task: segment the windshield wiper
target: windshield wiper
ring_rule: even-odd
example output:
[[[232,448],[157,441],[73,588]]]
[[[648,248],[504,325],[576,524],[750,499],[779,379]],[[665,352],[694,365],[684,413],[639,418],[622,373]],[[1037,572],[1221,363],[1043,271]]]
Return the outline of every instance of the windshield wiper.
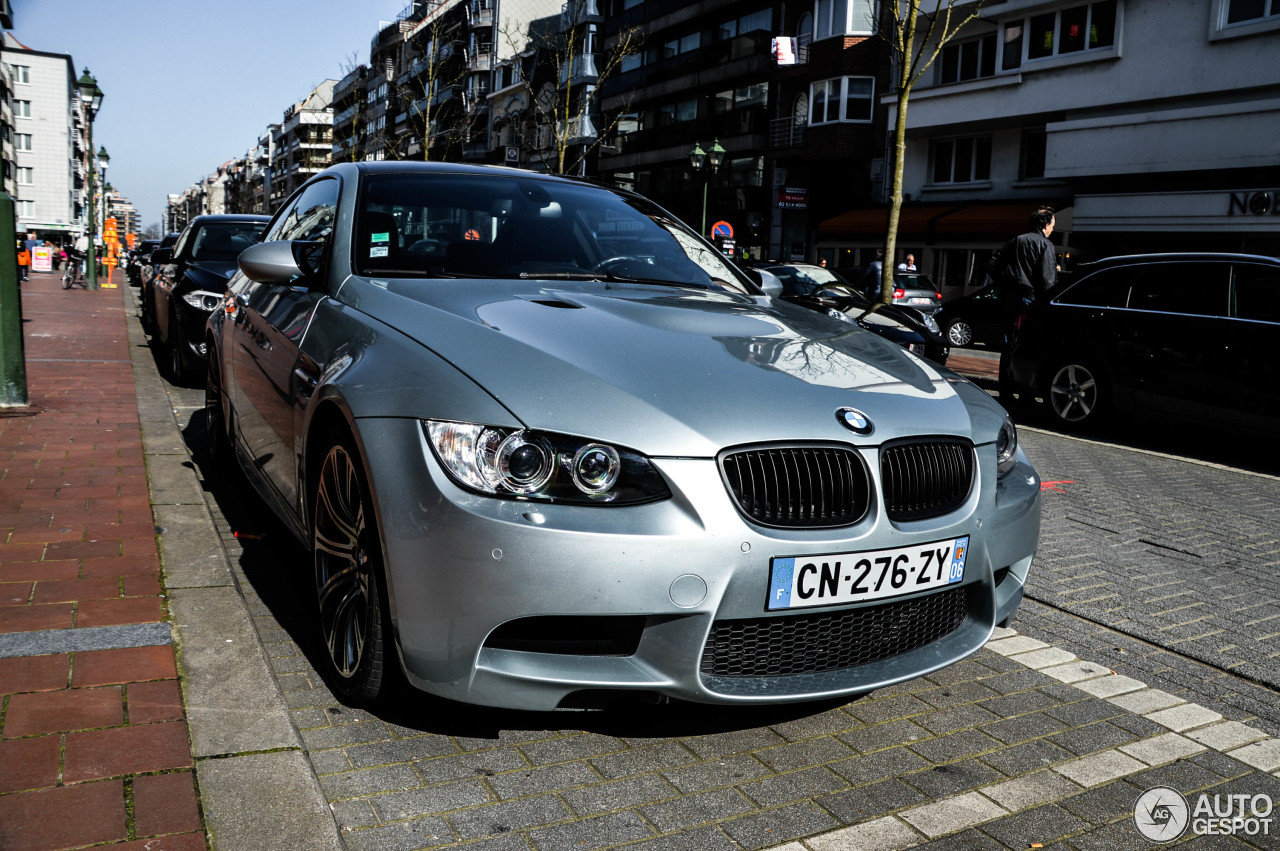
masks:
[[[612,273],[607,273],[605,279],[610,282],[617,283],[630,283],[656,285],[702,289],[700,290],[715,289],[711,286],[694,282],[664,279],[623,276]]]

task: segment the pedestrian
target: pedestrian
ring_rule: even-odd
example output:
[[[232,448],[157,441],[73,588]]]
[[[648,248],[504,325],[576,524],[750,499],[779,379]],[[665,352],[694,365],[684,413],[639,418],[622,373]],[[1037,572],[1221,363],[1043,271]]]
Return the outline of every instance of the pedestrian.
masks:
[[[30,252],[26,247],[24,243],[20,242],[17,245],[17,258],[19,274],[19,282],[29,281],[30,261],[31,257]]]
[[[914,255],[909,253],[903,262],[898,265],[897,269],[904,271],[917,271]]]
[[[875,258],[867,267],[863,274],[855,285],[857,289],[873,301],[878,301],[881,295],[883,272],[883,249],[877,248],[875,252]]]
[[[1000,287],[1002,300],[1008,313],[1008,321],[999,369],[999,394],[1005,403],[1012,401],[1011,384],[1008,374],[1008,354],[1021,322],[1021,317],[1032,304],[1041,299],[1057,284],[1056,248],[1049,238],[1056,223],[1053,207],[1043,206],[1030,216],[1028,231],[1008,241],[992,259],[989,264],[989,271]]]
[[[818,259],[818,265],[822,268],[827,268],[827,261],[825,257],[823,257]]]

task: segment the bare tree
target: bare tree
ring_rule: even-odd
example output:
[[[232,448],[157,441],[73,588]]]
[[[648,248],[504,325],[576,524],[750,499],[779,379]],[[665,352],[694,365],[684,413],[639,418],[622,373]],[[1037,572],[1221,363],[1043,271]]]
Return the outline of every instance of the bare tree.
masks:
[[[389,82],[409,125],[408,139],[398,135],[394,159],[407,159],[413,139],[420,141],[421,149],[415,157],[429,162],[434,147],[440,159],[448,159],[450,152],[466,136],[466,117],[457,100],[451,105],[449,95],[458,95],[458,88],[467,74],[466,60],[460,39],[461,20],[448,20],[445,14],[451,6],[445,2],[432,3],[427,23],[405,42],[403,56],[404,72]]]
[[[912,90],[944,48],[967,24],[979,17],[983,0],[973,3],[959,3],[955,0],[894,0],[884,6],[887,10],[882,21],[882,35],[889,43],[892,54],[894,80],[897,96],[892,162],[890,166],[890,194],[889,217],[884,249],[882,283],[880,301],[886,304],[892,303],[897,235],[903,198],[908,102]]]
[[[515,122],[515,131],[523,146],[541,155],[543,163],[554,173],[576,173],[583,169],[588,158],[612,132],[626,109],[615,110],[602,127],[598,127],[600,85],[620,72],[623,58],[639,51],[644,37],[639,27],[627,28],[611,39],[608,49],[598,52],[595,4],[592,0],[568,0],[559,15],[532,21],[523,30],[509,21],[502,29],[502,36],[514,58],[510,59],[515,79],[525,93],[524,109],[503,118]]]

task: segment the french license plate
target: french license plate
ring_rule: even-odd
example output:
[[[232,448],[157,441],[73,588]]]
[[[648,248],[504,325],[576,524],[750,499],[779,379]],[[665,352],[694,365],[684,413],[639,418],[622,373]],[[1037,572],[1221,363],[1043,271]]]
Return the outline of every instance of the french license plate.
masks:
[[[962,537],[906,547],[864,552],[839,553],[796,557],[776,557],[771,560],[770,590],[765,609],[770,611],[832,605],[895,597],[962,582],[970,536]]]

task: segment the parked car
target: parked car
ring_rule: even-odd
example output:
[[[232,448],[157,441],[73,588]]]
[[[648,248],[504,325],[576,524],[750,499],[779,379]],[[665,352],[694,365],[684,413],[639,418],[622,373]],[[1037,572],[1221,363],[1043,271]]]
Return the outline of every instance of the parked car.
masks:
[[[1048,299],[1035,303],[1020,318],[1002,369],[1002,381],[1015,395],[1042,397],[1052,418],[1064,427],[1082,428],[1099,424],[1111,414],[1140,414],[1169,418],[1165,421],[1181,425],[1232,426],[1274,435],[1280,427],[1280,370],[1275,353],[1280,349],[1280,260],[1246,254],[1186,254],[1123,255],[1080,268],[1073,282]]]
[[[951,346],[966,347],[976,343],[996,349],[1003,349],[1007,335],[1016,317],[1016,311],[1003,296],[1003,286],[997,282],[986,285],[971,293],[945,302],[934,316]]]
[[[894,270],[895,288],[893,292],[893,305],[907,306],[926,314],[934,314],[942,304],[942,294],[933,280],[925,273],[917,271]],[[851,267],[834,270],[865,295],[872,296],[875,289],[880,285],[867,276],[867,267]]]
[[[149,293],[150,284],[156,273],[156,267],[152,261],[152,256],[156,250],[161,248],[168,249],[174,247],[182,232],[172,232],[165,235],[160,241],[159,245],[152,248],[141,265],[139,277],[142,290],[141,307],[141,317],[144,330],[151,332],[153,328],[148,306],[150,300]]]
[[[432,694],[479,704],[547,710],[600,690],[730,704],[806,701],[858,694],[935,671],[976,651],[1016,607],[1037,545],[1041,488],[1007,415],[990,396],[854,325],[764,295],[697,233],[641,196],[618,189],[517,170],[443,163],[371,162],[335,164],[296,191],[269,223],[263,242],[241,253],[229,293],[209,320],[205,425],[215,459],[229,452],[284,524],[311,550],[320,666],[334,692],[350,703],[378,700],[400,675]],[[405,251],[439,222],[455,222],[466,235],[434,253]]]
[[[145,239],[139,241],[129,253],[126,265],[126,276],[130,285],[137,287],[142,286],[142,272],[144,265],[148,262],[151,252],[161,244],[159,239]]]
[[[929,314],[896,305],[883,305],[874,311],[870,310],[873,302],[837,274],[821,266],[799,263],[764,267],[781,281],[784,299],[859,325],[907,349],[940,365],[945,365],[949,354],[949,348],[940,333],[939,326]]]
[[[144,322],[150,327],[153,341],[166,353],[170,378],[180,382],[189,371],[203,366],[205,358],[204,327],[209,316],[225,294],[228,279],[235,270],[235,259],[244,249],[256,243],[269,217],[249,214],[216,214],[196,216],[184,230],[172,248],[158,247],[152,251],[151,264],[157,270],[143,292]]]

